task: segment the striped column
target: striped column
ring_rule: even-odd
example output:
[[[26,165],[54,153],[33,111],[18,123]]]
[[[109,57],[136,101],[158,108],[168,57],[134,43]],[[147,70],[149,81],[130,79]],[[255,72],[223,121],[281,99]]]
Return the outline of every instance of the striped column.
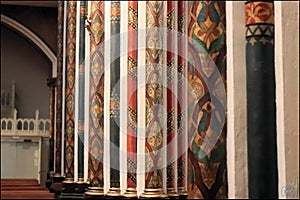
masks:
[[[177,89],[176,84],[177,76],[175,79],[176,73],[175,74],[176,69],[177,59],[175,55],[176,38],[175,35],[175,1],[168,1],[167,4],[167,65],[167,194],[169,198],[173,198],[178,197],[177,188],[177,181],[176,183],[177,177],[176,170],[177,168],[176,163],[176,159],[177,153],[175,148],[177,145],[177,141],[175,138],[177,131],[177,112],[176,114],[177,108],[177,102],[176,95]]]
[[[66,67],[66,83],[65,102],[66,106],[65,113],[66,111],[65,124],[65,130],[66,128],[65,135],[65,173],[66,181],[74,181],[74,113],[75,105],[74,101],[75,93],[75,60],[76,38],[76,1],[67,1],[67,32]]]
[[[111,25],[110,42],[110,110],[110,145],[110,187],[109,191],[105,196],[116,197],[121,196],[120,189],[120,153],[119,154],[120,146],[120,85],[120,34],[120,1],[111,1],[111,17],[110,21]]]
[[[127,69],[128,67],[127,90],[128,117],[127,128],[127,188],[124,196],[128,198],[136,198],[137,196],[136,185],[137,187],[137,178],[136,174],[137,168],[137,110],[137,68],[138,50],[137,52],[138,44],[138,1],[129,1],[128,4],[128,58]]]
[[[63,70],[63,27],[64,5],[64,1],[58,1],[58,11],[57,24],[58,22],[57,29],[57,73],[56,94],[56,130],[55,147],[56,151],[55,152],[55,177],[60,177],[61,175],[61,160],[62,136],[62,92]]]
[[[278,198],[278,183],[277,160],[276,131],[276,115],[275,92],[274,52],[274,14],[273,1],[247,1],[245,5],[246,23],[246,66],[247,88],[247,127],[248,131],[247,135],[248,161],[248,174],[249,198],[269,198],[274,199]]]
[[[91,1],[90,20],[90,24],[88,27],[90,34],[90,84],[89,99],[90,103],[88,113],[89,111],[89,158],[88,173],[90,184],[90,186],[85,194],[85,198],[100,198],[104,196],[104,190],[103,192],[104,182],[103,166],[104,146],[104,117],[103,113],[104,109],[104,1]]]
[[[146,125],[146,131],[145,152],[146,156],[145,161],[146,168],[145,181],[145,189],[143,194],[141,194],[140,198],[164,198],[168,196],[164,194],[163,179],[163,169],[162,171],[164,155],[162,155],[162,149],[164,145],[164,117],[163,102],[164,98],[163,85],[164,76],[163,72],[165,66],[163,52],[163,32],[158,28],[163,28],[164,16],[164,1],[147,1],[146,4]]]
[[[227,198],[226,185],[227,185],[226,174],[226,90],[226,68],[225,19],[225,1],[195,1],[189,3],[188,36],[190,40],[188,48],[189,54],[189,67],[188,80],[190,89],[188,103],[189,113],[189,117],[188,121],[189,125],[189,147],[188,151],[189,165],[189,186],[188,198],[207,198],[211,199],[218,198]]]
[[[86,1],[80,1],[80,22],[79,33],[79,57],[78,88],[78,141],[78,182],[84,182],[84,139],[85,141],[84,134],[84,127],[85,121],[84,117],[85,113],[84,105],[85,91],[85,83],[84,85],[85,79],[85,31],[86,9]]]
[[[178,66],[177,71],[178,69],[177,93],[178,97],[177,112],[177,132],[178,142],[177,177],[177,182],[178,192],[181,198],[187,198],[187,155],[186,151],[187,145],[187,109],[186,105],[187,99],[187,87],[186,83],[187,77],[187,67],[186,60],[187,50],[186,52],[187,43],[186,38],[184,34],[186,34],[186,30],[187,24],[186,26],[187,15],[186,11],[187,5],[186,7],[187,2],[183,1],[178,1],[178,19],[177,23],[178,31]]]

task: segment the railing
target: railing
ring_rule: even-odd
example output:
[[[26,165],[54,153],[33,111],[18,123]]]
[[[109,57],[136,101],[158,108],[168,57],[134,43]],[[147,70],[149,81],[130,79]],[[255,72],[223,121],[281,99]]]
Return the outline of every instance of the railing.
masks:
[[[17,111],[15,108],[13,118],[1,118],[1,136],[36,136],[49,137],[50,130],[50,120],[48,119],[39,119],[39,112],[37,109],[35,115],[35,119],[31,118],[17,118]]]

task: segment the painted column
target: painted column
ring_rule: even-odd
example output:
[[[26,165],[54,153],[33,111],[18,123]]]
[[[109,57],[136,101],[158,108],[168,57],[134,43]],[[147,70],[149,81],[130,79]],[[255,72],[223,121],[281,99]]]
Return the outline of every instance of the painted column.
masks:
[[[64,8],[63,10],[64,5],[64,1],[58,1],[58,15],[57,19],[58,23],[57,28],[57,71],[56,92],[56,132],[55,145],[56,149],[55,156],[55,177],[60,177],[61,175],[61,160],[62,136],[62,92],[63,70],[63,24]]]
[[[178,145],[177,157],[178,155],[177,164],[177,182],[178,192],[181,198],[187,198],[187,155],[186,151],[187,145],[187,111],[186,103],[187,101],[187,89],[186,85],[187,75],[187,66],[186,62],[187,48],[187,43],[185,35],[186,33],[186,24],[187,16],[186,18],[187,12],[186,14],[187,5],[186,7],[187,2],[183,1],[178,1],[178,19],[177,23],[178,35],[178,66],[177,71],[178,69],[177,92],[178,97],[177,112],[177,129]]]
[[[79,69],[78,76],[79,74],[78,81],[78,93],[79,91],[78,98],[79,96],[78,103],[78,182],[83,182],[84,174],[84,139],[85,141],[84,134],[84,126],[85,122],[84,115],[85,114],[84,105],[85,83],[84,85],[85,79],[85,31],[86,9],[86,1],[80,1],[80,23],[79,44]]]
[[[111,18],[110,20],[111,30],[110,37],[111,35],[110,44],[110,110],[110,145],[110,187],[109,192],[105,195],[112,197],[116,197],[120,196],[120,160],[119,162],[120,156],[119,154],[120,146],[120,87],[120,36],[120,1],[111,1]]]
[[[246,23],[246,66],[247,88],[247,125],[248,133],[247,137],[248,145],[248,172],[249,194],[249,198],[269,198],[273,199],[278,198],[277,152],[276,139],[276,115],[275,92],[274,54],[274,14],[273,1],[247,1],[245,5]]]
[[[66,128],[65,135],[65,173],[66,181],[73,181],[74,177],[74,112],[75,106],[74,102],[75,92],[75,60],[76,38],[76,1],[67,1],[67,33],[66,68],[66,85],[65,102],[66,106],[65,113],[66,111],[65,124],[65,130]]]
[[[199,1],[197,2],[189,2],[188,35],[190,39],[188,48],[189,54],[189,67],[188,80],[190,89],[188,106],[189,110],[189,117],[188,121],[189,125],[189,147],[188,151],[189,163],[189,186],[188,198],[207,198],[211,199],[218,198],[227,198],[226,163],[226,74],[226,70],[225,17],[225,1]]]
[[[104,1],[91,1],[90,20],[88,28],[90,34],[90,86],[89,97],[90,101],[89,108],[89,158],[88,173],[90,184],[90,186],[85,194],[85,198],[100,198],[104,196],[104,190],[103,192],[104,182],[103,166],[104,146],[104,117],[103,113],[104,109]]]
[[[177,131],[177,125],[176,127],[177,119],[177,110],[176,106],[177,106],[176,92],[177,88],[175,83],[177,79],[175,71],[176,69],[177,59],[175,55],[175,47],[176,43],[175,30],[176,26],[175,25],[175,1],[168,1],[167,4],[167,194],[169,198],[173,198],[178,197],[177,188],[177,181],[176,183],[177,177],[176,170],[177,168],[176,163],[176,159],[177,153],[175,152],[175,148],[177,145],[177,141],[175,138]]]
[[[127,137],[127,188],[124,196],[130,198],[136,198],[137,196],[136,185],[137,187],[137,177],[136,175],[137,167],[137,116],[137,68],[138,50],[137,52],[138,44],[138,1],[129,1],[128,4],[128,59],[127,66],[128,70],[127,83],[127,100],[128,108]]]
[[[54,123],[55,117],[54,119],[55,109],[55,92],[56,82],[56,78],[50,78],[48,79],[47,80],[47,86],[49,87],[50,93],[50,97],[49,114],[50,122],[49,133],[50,131],[49,140],[49,147],[50,151],[49,158],[49,174],[52,175],[53,175],[54,171]]]
[[[162,171],[164,155],[162,155],[162,150],[164,143],[164,132],[163,128],[164,118],[163,102],[164,98],[163,87],[164,73],[163,75],[165,60],[163,53],[163,32],[159,28],[163,28],[164,16],[164,1],[147,1],[146,4],[146,124],[145,159],[146,170],[145,177],[145,189],[143,194],[141,194],[141,198],[164,198],[168,196],[164,194],[163,187],[163,169]]]

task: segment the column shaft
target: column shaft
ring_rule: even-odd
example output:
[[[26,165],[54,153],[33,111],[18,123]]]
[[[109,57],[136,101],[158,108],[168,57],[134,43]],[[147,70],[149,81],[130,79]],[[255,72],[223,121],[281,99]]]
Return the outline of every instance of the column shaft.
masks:
[[[190,89],[188,106],[189,110],[189,146],[188,153],[190,166],[189,171],[189,198],[227,198],[226,163],[226,72],[225,15],[225,1],[199,1],[197,2],[189,2],[188,35],[190,39],[188,48],[189,54],[189,69],[188,80]]]
[[[63,66],[63,18],[64,12],[63,7],[63,1],[58,1],[58,15],[57,19],[58,23],[57,28],[57,70],[56,101],[56,132],[55,145],[56,149],[55,156],[55,175],[60,177],[61,173],[61,160],[62,136],[62,96]]]
[[[177,59],[175,55],[176,36],[175,33],[175,1],[168,1],[167,4],[167,193],[169,197],[173,197],[178,196],[177,192],[176,171],[176,158],[177,152],[175,152],[175,148],[177,145],[177,141],[175,138],[177,131],[177,125],[176,127],[177,119],[177,115],[176,111],[177,101],[176,96],[177,88],[175,76],[177,75],[176,70]]]
[[[110,34],[111,37],[110,42],[110,110],[110,145],[109,143],[110,149],[110,190],[107,195],[112,196],[120,196],[120,160],[119,162],[120,157],[119,153],[120,147],[120,89],[120,29],[120,1],[111,1],[111,17],[110,21],[111,25]]]
[[[138,44],[138,1],[129,1],[128,4],[128,59],[127,66],[128,70],[127,83],[127,102],[128,106],[127,137],[127,188],[125,196],[130,197],[136,197],[136,190],[137,182],[136,178],[137,162],[137,109],[137,68],[138,50],[137,52]]]
[[[247,1],[245,5],[246,23],[246,66],[247,88],[247,115],[248,167],[249,198],[269,198],[273,199],[278,198],[278,183],[277,160],[276,131],[276,115],[275,92],[274,52],[274,10],[272,1],[263,1],[257,2]]]
[[[67,32],[66,67],[66,85],[65,102],[66,106],[65,129],[66,129],[65,134],[65,177],[74,179],[74,125],[75,95],[75,60],[76,38],[76,1],[67,1]]]
[[[187,169],[187,151],[186,153],[187,147],[187,109],[186,105],[187,99],[187,63],[186,59],[187,51],[186,52],[187,43],[186,38],[184,34],[186,34],[186,25],[187,27],[186,20],[187,19],[186,6],[187,2],[183,1],[178,1],[178,19],[177,23],[178,31],[178,69],[177,67],[178,73],[178,77],[177,85],[178,83],[177,93],[178,97],[177,112],[177,132],[178,142],[177,176],[177,182],[178,192],[180,196],[187,196],[187,173],[186,175]]]
[[[90,75],[89,98],[90,100],[89,107],[89,167],[88,171],[90,184],[89,190],[84,194],[87,196],[96,196],[100,197],[104,195],[103,191],[104,181],[103,167],[104,145],[104,117],[103,113],[104,109],[104,1],[91,1],[90,20],[90,24],[88,27],[90,34]]]
[[[86,9],[86,1],[80,1],[80,24],[79,45],[79,69],[78,76],[79,74],[78,83],[79,81],[78,86],[79,86],[78,91],[79,92],[78,97],[79,97],[78,102],[78,179],[83,179],[84,173],[84,142],[85,138],[84,137],[85,133],[84,135],[85,118],[84,120],[85,112],[84,106],[85,92],[85,39],[85,31]]]
[[[164,16],[164,1],[147,1],[146,4],[146,124],[145,159],[146,170],[145,179],[145,190],[141,197],[144,198],[160,198],[165,197],[163,190],[163,167],[164,157],[162,148],[164,144],[164,116],[163,103],[165,94],[163,88],[165,60],[163,48],[164,37],[163,32],[160,28],[163,28]]]

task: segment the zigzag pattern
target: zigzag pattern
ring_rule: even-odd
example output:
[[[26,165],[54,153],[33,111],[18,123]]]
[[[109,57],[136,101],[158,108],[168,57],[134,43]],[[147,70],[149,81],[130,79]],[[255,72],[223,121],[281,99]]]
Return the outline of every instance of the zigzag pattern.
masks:
[[[274,33],[274,25],[270,24],[257,24],[253,25],[250,25],[246,26],[246,37],[259,36],[269,36],[273,37]]]

